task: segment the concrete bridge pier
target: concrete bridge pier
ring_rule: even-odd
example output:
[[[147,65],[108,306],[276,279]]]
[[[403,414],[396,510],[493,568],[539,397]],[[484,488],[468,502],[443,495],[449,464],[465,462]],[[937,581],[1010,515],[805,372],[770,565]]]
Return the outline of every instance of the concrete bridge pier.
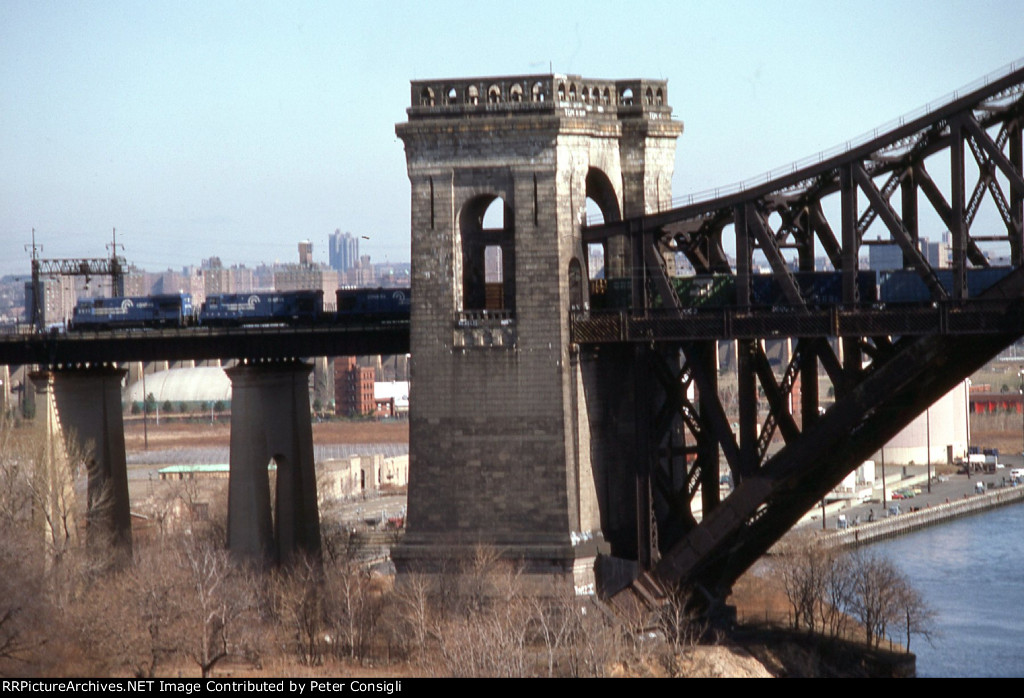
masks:
[[[318,555],[320,551],[320,534],[308,388],[311,366],[301,362],[266,364],[241,364],[225,370],[232,383],[232,403],[227,547],[237,555],[272,562],[286,563],[299,553]],[[272,488],[268,465],[276,464],[276,487]],[[272,489],[275,502],[271,509]]]
[[[33,522],[43,536],[47,561],[57,559],[77,538],[73,473],[63,438],[61,425],[54,399],[54,373],[47,371],[37,371],[29,374],[38,411],[34,420],[36,435],[31,447],[33,468],[31,483],[33,502]]]
[[[128,370],[105,366],[64,369],[53,372],[53,392],[68,453],[84,461],[88,476],[87,499],[87,541],[90,546],[110,544],[131,554],[132,538],[125,444],[121,400],[121,384]]]

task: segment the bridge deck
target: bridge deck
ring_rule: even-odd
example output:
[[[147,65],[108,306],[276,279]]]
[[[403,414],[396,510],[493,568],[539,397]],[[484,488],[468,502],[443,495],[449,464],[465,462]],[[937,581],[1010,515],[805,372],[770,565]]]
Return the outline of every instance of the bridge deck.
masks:
[[[372,355],[406,354],[409,350],[409,325],[407,320],[393,320],[386,323],[337,325],[329,324],[297,327],[281,326],[258,326],[235,328],[186,328],[121,330],[97,332],[0,334],[0,365],[17,365],[36,364],[52,366],[129,361],[231,359],[272,360],[319,356]]]

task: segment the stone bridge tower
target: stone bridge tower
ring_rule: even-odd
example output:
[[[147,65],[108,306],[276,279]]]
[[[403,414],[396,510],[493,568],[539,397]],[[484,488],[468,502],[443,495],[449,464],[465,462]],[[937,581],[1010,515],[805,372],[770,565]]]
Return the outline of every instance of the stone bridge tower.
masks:
[[[588,256],[580,235],[590,197],[609,221],[650,212],[670,205],[676,140],[683,127],[671,118],[666,82],[645,80],[591,80],[573,74],[413,81],[408,120],[395,128],[405,144],[412,197],[411,455],[407,537],[393,555],[399,570],[434,570],[484,544],[524,563],[528,573],[561,575],[582,590],[593,586],[595,555],[608,549],[604,534],[616,480],[602,446],[590,439],[595,401],[609,398],[608,382],[602,388],[570,341],[570,313],[588,308]],[[625,241],[603,252],[608,276],[622,276],[630,251]]]

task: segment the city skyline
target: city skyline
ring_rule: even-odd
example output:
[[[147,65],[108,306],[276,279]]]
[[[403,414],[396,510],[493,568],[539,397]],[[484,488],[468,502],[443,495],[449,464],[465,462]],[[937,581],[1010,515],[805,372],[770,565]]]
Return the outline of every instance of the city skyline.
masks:
[[[32,228],[47,257],[104,257],[114,227],[128,260],[144,269],[176,268],[216,254],[229,265],[293,260],[295,240],[311,239],[316,262],[328,262],[328,235],[349,230],[376,261],[409,260],[409,188],[402,145],[393,127],[406,119],[410,79],[559,72],[606,78],[648,77],[669,79],[668,101],[685,129],[677,152],[673,190],[677,196],[743,181],[844,142],[944,96],[1020,58],[1017,3],[913,2],[846,5],[813,3],[650,3],[627,7],[602,2],[526,3],[511,13],[471,3],[393,3],[386,6],[306,3],[161,3],[43,4],[13,0],[0,6],[0,272],[27,276]]]

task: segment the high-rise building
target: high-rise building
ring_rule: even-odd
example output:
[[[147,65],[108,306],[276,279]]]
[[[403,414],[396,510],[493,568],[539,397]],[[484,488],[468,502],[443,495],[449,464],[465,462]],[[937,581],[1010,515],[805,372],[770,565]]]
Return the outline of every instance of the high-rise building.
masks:
[[[339,228],[329,238],[329,266],[338,271],[346,271],[356,266],[359,259],[359,240],[348,232],[342,233]]]
[[[299,265],[310,266],[313,264],[313,243],[307,240],[298,243],[299,261]]]

